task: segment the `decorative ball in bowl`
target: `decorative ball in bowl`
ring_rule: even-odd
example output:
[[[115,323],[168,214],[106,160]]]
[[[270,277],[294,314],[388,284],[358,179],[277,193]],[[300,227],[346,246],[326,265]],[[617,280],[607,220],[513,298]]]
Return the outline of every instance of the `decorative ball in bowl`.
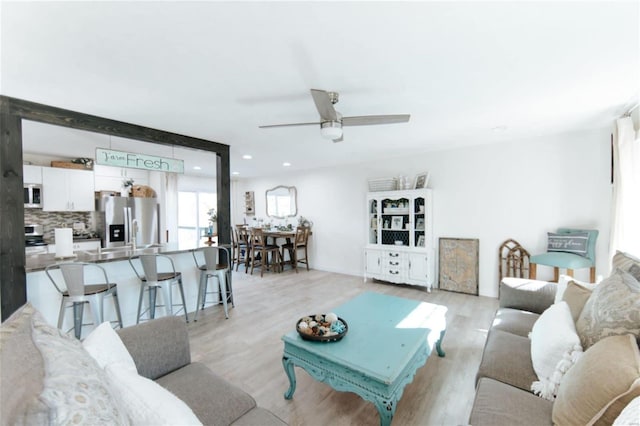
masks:
[[[341,340],[346,334],[348,330],[348,326],[345,320],[332,313],[325,314],[314,314],[303,317],[299,319],[296,325],[296,329],[300,335],[302,339],[306,340],[322,342],[333,342]]]

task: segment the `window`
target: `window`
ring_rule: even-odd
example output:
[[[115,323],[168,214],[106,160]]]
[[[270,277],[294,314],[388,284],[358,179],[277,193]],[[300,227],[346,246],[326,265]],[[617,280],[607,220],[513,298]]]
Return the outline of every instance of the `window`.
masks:
[[[180,244],[197,244],[201,241],[202,236],[206,234],[209,226],[209,218],[208,211],[213,208],[217,207],[216,193],[180,191],[178,193],[178,240]]]

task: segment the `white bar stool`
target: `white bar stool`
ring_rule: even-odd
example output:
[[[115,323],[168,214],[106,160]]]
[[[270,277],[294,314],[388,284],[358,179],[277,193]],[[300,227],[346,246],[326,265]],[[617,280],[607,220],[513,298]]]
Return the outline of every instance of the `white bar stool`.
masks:
[[[160,254],[143,254],[138,256],[144,274],[140,274],[133,263],[134,256],[129,258],[129,263],[141,282],[136,323],[139,323],[143,315],[148,312],[148,316],[147,320],[155,318],[155,311],[156,307],[164,307],[167,315],[174,315],[173,306],[182,306],[176,311],[176,315],[182,309],[184,312],[186,322],[189,322],[182,281],[182,273],[175,270],[175,266],[171,257]],[[182,301],[182,305],[173,303],[173,285],[177,285],[179,290]],[[170,272],[158,272],[158,266],[160,259],[164,263],[170,265]],[[149,304],[148,308],[142,311],[143,300],[145,291],[148,291],[149,297]],[[157,305],[157,288],[161,289],[164,305]]]
[[[231,282],[230,255],[229,251],[226,247],[216,246],[203,248],[204,263],[199,265],[195,250],[192,252],[196,265],[201,272],[200,276],[194,321],[197,321],[198,309],[204,310],[207,294],[217,294],[216,304],[222,302],[226,318],[229,319],[228,310],[228,302],[234,307],[233,293]],[[208,280],[214,276],[218,281],[217,291],[207,292]]]
[[[88,302],[94,321],[93,325],[98,326],[104,321],[104,297],[112,296],[117,317],[117,321],[110,321],[110,323],[116,322],[118,326],[122,329],[122,322],[117,293],[117,284],[109,282],[106,272],[101,266],[92,263],[78,262],[70,262],[50,265],[45,268],[46,274],[62,297],[57,328],[63,329],[65,312],[67,308],[73,308],[74,324],[73,328],[76,339],[80,339],[82,326],[91,324],[83,324],[84,307]],[[95,268],[98,275],[104,278],[103,282],[89,284],[85,283],[85,270]],[[59,269],[60,276],[53,271]],[[58,283],[54,275],[58,276]]]

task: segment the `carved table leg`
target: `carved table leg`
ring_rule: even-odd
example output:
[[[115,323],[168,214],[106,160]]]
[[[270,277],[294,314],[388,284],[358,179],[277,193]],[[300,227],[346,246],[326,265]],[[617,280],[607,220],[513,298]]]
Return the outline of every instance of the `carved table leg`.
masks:
[[[380,398],[376,398],[375,405],[378,411],[380,420],[380,426],[390,426],[393,417],[395,413],[397,401],[384,400]]]
[[[440,336],[436,343],[436,350],[439,356],[441,357],[445,357],[445,353],[442,348],[441,345],[444,335],[446,331],[447,330],[442,330],[440,334]]]
[[[284,393],[284,399],[292,399],[294,393],[296,388],[296,382],[294,366],[293,362],[289,359],[285,357],[282,358],[283,367],[289,379],[290,385],[289,389]]]

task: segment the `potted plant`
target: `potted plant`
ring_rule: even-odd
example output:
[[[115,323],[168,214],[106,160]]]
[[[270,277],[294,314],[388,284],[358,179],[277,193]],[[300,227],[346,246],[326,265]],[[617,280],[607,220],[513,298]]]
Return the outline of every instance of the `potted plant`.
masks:
[[[210,208],[207,213],[209,217],[209,226],[208,235],[212,235],[217,232],[217,212],[215,208]]]
[[[129,178],[122,180],[121,196],[126,197],[128,197],[133,186],[134,180],[130,178]]]

